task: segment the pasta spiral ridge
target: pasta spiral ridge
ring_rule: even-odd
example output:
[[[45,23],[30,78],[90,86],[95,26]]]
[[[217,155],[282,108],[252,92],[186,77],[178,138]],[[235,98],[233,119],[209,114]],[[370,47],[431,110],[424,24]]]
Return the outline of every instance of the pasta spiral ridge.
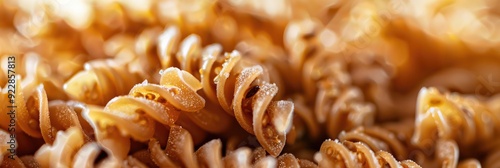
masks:
[[[419,93],[417,100],[415,131],[412,138],[412,142],[419,147],[429,147],[436,139],[451,140],[455,140],[462,151],[470,152],[482,148],[470,148],[470,145],[480,145],[493,140],[498,139],[498,134],[500,131],[500,115],[496,112],[492,111],[486,103],[478,100],[476,98],[463,96],[456,93],[441,93],[435,88],[422,88]]]
[[[198,80],[186,71],[182,71],[176,68],[169,68],[161,71],[162,78],[160,81],[160,85],[148,83],[147,81],[136,85],[131,89],[129,95],[116,97],[109,101],[104,108],[97,106],[91,106],[89,111],[83,114],[85,119],[91,124],[95,132],[96,140],[114,157],[120,160],[124,160],[130,148],[130,137],[141,142],[147,141],[154,136],[155,132],[156,123],[160,123],[164,125],[172,125],[178,121],[181,112],[192,113],[201,110],[205,105],[205,100],[195,92],[202,88]]]
[[[258,140],[264,147],[269,152],[274,156],[278,155],[284,147],[286,139],[286,135],[291,126],[294,107],[292,102],[283,100],[277,101],[271,100],[277,95],[278,89],[276,85],[269,82],[270,78],[267,70],[262,66],[252,61],[241,56],[239,52],[235,51],[221,55],[222,50],[221,46],[216,44],[210,45],[202,49],[200,37],[193,35],[186,37],[179,45],[180,36],[177,28],[171,27],[164,32],[159,39],[159,54],[162,61],[162,66],[177,66],[186,71],[192,74],[201,81],[204,95],[213,103],[217,104],[230,115],[234,116],[242,128],[248,132],[256,135]]]
[[[125,95],[136,83],[140,83],[142,81],[142,77],[137,73],[131,72],[126,68],[127,66],[110,59],[106,59],[102,60],[95,60],[85,63],[84,70],[79,72],[71,77],[64,85],[64,90],[71,98],[88,104],[103,105],[116,96]]]
[[[386,166],[391,167],[421,167],[411,160],[397,161],[392,154],[386,151],[382,150],[378,151],[374,151],[364,144],[359,142],[344,141],[340,142],[339,140],[325,140],[321,146],[320,151],[315,157],[318,162],[320,167],[332,167],[336,166],[355,167],[382,167]]]

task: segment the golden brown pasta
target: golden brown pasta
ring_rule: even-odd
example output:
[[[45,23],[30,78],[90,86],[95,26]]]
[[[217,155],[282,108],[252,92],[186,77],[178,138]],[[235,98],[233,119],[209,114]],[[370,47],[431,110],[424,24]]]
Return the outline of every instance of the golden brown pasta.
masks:
[[[0,167],[76,167],[160,167],[420,167],[487,167],[498,167],[500,122],[500,84],[497,80],[500,75],[500,3],[495,0],[439,0],[435,1],[367,0],[252,0],[123,0],[113,1],[79,0],[0,0],[0,106],[0,141],[8,140],[11,132],[16,134],[16,155],[12,160],[4,145],[0,144]],[[10,100],[15,100],[16,114],[10,114]],[[15,80],[9,72],[9,68],[15,70]],[[11,56],[15,56],[15,69],[12,66]],[[16,83],[16,87],[8,86],[9,80]]]
[[[97,60],[88,62],[84,65],[85,69],[76,74],[64,84],[64,91],[73,99],[90,104],[103,105],[115,96],[125,95],[130,88],[142,80],[138,74],[130,72],[123,66],[127,65],[121,65],[111,60]]]

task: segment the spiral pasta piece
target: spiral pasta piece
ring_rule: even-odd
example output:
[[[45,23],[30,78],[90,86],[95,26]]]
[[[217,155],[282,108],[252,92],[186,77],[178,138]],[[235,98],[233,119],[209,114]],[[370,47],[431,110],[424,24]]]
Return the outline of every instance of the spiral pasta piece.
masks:
[[[475,150],[470,148],[472,144],[479,145],[485,142],[488,142],[496,138],[500,130],[500,118],[499,114],[489,109],[486,103],[480,101],[474,98],[462,96],[455,93],[440,93],[436,88],[422,88],[419,93],[417,103],[416,114],[415,131],[412,138],[412,142],[419,147],[427,147],[437,139],[452,140],[456,141],[463,151]]]
[[[104,147],[115,157],[119,159],[125,159],[127,155],[130,145],[129,137],[142,142],[146,141],[153,137],[155,130],[155,124],[158,122],[164,125],[173,125],[177,120],[181,112],[191,113],[200,111],[205,105],[205,100],[195,92],[201,88],[199,81],[186,71],[182,71],[176,68],[169,68],[161,72],[162,78],[169,79],[160,81],[160,85],[152,84],[146,82],[137,85],[132,88],[128,96],[121,96],[113,98],[104,108],[96,107],[92,107],[84,116],[94,128],[96,139]]]
[[[291,126],[291,122],[293,111],[293,103],[286,101],[270,101],[276,96],[278,89],[276,85],[268,82],[270,77],[264,67],[250,60],[242,58],[239,52],[235,51],[220,56],[222,49],[219,44],[210,45],[202,49],[200,38],[194,34],[187,37],[179,44],[180,37],[178,28],[170,27],[163,33],[159,39],[159,54],[163,65],[170,65],[177,66],[190,73],[201,81],[204,94],[212,103],[216,103],[229,114],[234,116],[240,125],[248,132],[256,135],[258,139],[263,145],[272,155],[277,156],[284,146],[287,133]],[[219,114],[216,116],[224,116],[224,114]],[[173,53],[176,53],[175,58]]]
[[[265,82],[268,80],[262,66],[257,65],[245,67],[245,60],[241,60],[241,55],[237,52],[233,52],[225,55],[226,59],[214,80],[216,87],[217,97],[222,108],[235,117],[242,127],[248,132],[256,135],[258,140],[271,155],[277,156],[285,144],[286,137],[285,136],[291,127],[293,111],[293,103],[286,101],[272,101],[272,99],[277,93],[278,89],[276,85]]]
[[[216,59],[219,59],[218,55],[223,51],[219,44],[214,44],[201,48],[201,40],[199,36],[194,34],[188,36],[181,41],[181,35],[179,29],[173,26],[166,29],[158,38],[158,55],[162,67],[167,68],[172,66],[180,68],[190,73],[200,81],[202,85],[203,93],[199,93],[205,98],[211,101],[207,105],[198,113],[189,113],[185,115],[191,120],[189,121],[185,120],[200,127],[198,128],[191,128],[188,130],[193,131],[193,129],[202,129],[208,132],[215,133],[220,133],[227,130],[232,121],[231,117],[223,112],[220,106],[219,107],[214,87],[213,80],[216,74],[213,72],[201,70],[205,68],[210,68],[215,64],[217,65]],[[188,127],[187,123],[181,125]]]
[[[355,167],[382,167],[386,166],[391,167],[421,167],[411,160],[397,161],[394,156],[387,152],[382,150],[376,152],[371,149],[364,144],[359,142],[342,141],[334,140],[326,140],[321,146],[320,152],[317,154],[316,158],[318,161],[320,167],[332,167],[336,166]]]
[[[71,98],[85,103],[99,105],[103,105],[116,96],[124,95],[137,83],[141,83],[141,77],[136,73],[129,72],[125,65],[121,65],[111,60],[94,60],[96,61],[87,62],[84,66],[84,70],[79,72],[76,74],[64,84],[64,90]]]

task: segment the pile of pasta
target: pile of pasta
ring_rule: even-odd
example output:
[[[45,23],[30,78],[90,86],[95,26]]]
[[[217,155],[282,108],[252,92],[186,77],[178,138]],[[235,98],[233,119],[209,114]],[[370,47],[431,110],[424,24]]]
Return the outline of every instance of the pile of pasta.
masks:
[[[0,0],[0,115],[0,167],[293,167],[500,167],[500,82],[500,3],[495,0],[423,0],[417,1],[395,0],[256,0],[252,1],[232,0],[70,0]],[[10,114],[10,104],[16,106],[14,118]],[[9,66],[11,56],[15,57],[15,67]]]

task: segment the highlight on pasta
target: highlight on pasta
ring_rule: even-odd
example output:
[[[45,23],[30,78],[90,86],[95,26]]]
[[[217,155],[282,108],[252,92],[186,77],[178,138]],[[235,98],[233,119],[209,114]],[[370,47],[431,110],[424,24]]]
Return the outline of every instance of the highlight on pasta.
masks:
[[[348,1],[306,0],[145,0],[141,1],[55,0],[0,0],[0,163],[0,167],[186,167],[190,168],[205,167],[308,167],[410,167],[479,167],[492,168],[500,166],[500,33],[500,3],[494,0],[409,1],[357,0]]]

